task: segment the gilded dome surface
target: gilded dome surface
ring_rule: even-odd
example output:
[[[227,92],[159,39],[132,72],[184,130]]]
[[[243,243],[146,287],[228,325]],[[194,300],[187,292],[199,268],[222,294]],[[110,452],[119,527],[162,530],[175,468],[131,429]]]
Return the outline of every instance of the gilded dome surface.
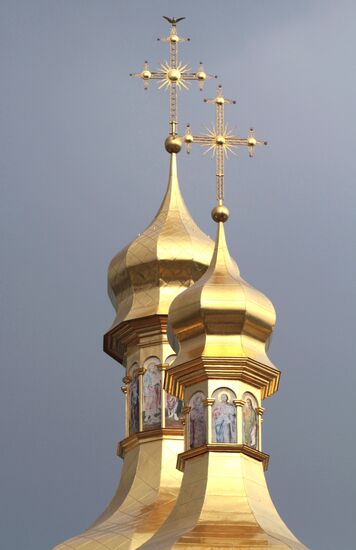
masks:
[[[191,217],[180,192],[177,171],[176,154],[172,153],[167,191],[157,214],[152,222],[143,232],[112,259],[108,272],[108,285],[109,295],[117,314],[113,324],[113,328],[124,321],[159,314],[166,314],[173,299],[202,276],[210,263],[214,247],[213,241],[199,229]]]
[[[179,342],[180,348],[175,365],[201,357],[228,357],[249,358],[269,366],[273,367],[266,353],[266,345],[272,333],[276,319],[275,309],[269,299],[249,284],[241,277],[237,265],[230,255],[226,242],[223,222],[219,221],[215,248],[210,267],[197,282],[174,300],[169,311],[169,323],[173,333]]]

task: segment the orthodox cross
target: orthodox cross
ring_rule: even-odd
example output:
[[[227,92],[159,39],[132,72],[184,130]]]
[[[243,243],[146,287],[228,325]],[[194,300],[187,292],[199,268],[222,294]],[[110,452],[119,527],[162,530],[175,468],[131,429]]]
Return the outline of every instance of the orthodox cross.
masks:
[[[216,97],[212,99],[205,99],[205,103],[215,104],[216,108],[216,121],[215,126],[211,129],[207,129],[207,134],[197,136],[193,136],[189,124],[187,127],[184,139],[186,144],[187,151],[189,154],[192,143],[198,143],[207,148],[205,154],[211,150],[216,159],[216,197],[220,205],[224,198],[224,159],[228,157],[228,152],[235,154],[234,148],[241,146],[246,146],[250,157],[253,157],[255,145],[267,145],[267,141],[256,140],[252,127],[249,131],[247,138],[242,138],[233,135],[224,121],[224,106],[227,104],[235,104],[236,101],[225,98],[223,92],[222,86],[219,84]]]
[[[160,81],[159,85],[159,89],[169,89],[169,114],[170,136],[177,136],[178,114],[178,105],[177,99],[178,91],[182,89],[188,89],[188,81],[197,80],[201,91],[202,91],[205,80],[214,78],[215,76],[205,73],[202,62],[200,62],[197,72],[191,72],[190,67],[186,64],[179,61],[178,48],[178,43],[189,41],[190,38],[180,37],[177,33],[176,27],[177,23],[186,18],[171,18],[164,16],[164,18],[170,23],[171,27],[169,37],[157,38],[160,41],[169,43],[170,51],[169,62],[167,61],[160,65],[160,70],[155,71],[151,71],[147,61],[144,62],[144,66],[141,72],[131,74],[130,76],[138,77],[142,79],[144,84],[144,88],[148,89],[148,84],[151,79]]]

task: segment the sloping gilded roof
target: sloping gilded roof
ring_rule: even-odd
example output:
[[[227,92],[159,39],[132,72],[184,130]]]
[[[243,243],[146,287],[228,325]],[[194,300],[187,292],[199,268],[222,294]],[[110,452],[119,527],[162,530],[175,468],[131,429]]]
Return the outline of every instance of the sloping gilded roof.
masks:
[[[169,178],[167,191],[157,214],[151,224],[143,232],[112,259],[108,272],[108,285],[109,295],[117,314],[113,324],[113,328],[124,321],[157,314],[168,314],[169,306],[174,298],[202,276],[210,263],[214,247],[214,243],[194,222],[184,202],[180,191],[177,173],[176,153],[171,155]]]

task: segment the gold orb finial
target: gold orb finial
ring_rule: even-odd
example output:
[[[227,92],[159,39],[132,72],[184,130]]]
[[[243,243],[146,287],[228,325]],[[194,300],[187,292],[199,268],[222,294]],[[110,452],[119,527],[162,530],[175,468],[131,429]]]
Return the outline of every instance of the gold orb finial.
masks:
[[[167,71],[167,76],[170,82],[178,82],[181,78],[182,75],[181,74],[180,70],[176,68],[172,68]]]
[[[176,135],[170,135],[166,138],[165,143],[165,147],[168,153],[172,154],[173,153],[179,153],[182,147],[182,140]]]
[[[229,216],[229,211],[227,207],[221,204],[220,204],[214,208],[211,213],[213,219],[216,223],[220,222],[224,223],[228,220]]]

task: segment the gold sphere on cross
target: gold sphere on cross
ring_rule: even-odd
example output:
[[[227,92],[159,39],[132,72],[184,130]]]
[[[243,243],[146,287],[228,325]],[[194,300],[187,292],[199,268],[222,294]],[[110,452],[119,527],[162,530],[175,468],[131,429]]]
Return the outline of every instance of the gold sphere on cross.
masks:
[[[192,134],[186,134],[184,138],[185,142],[185,143],[189,144],[193,143],[194,139]]]
[[[172,34],[170,37],[170,41],[174,43],[180,42],[179,41],[179,36],[176,34]]]
[[[178,82],[181,77],[181,72],[177,69],[169,69],[167,73],[167,75],[168,79],[172,82]]]
[[[225,223],[228,220],[229,216],[229,212],[228,208],[223,205],[218,205],[212,210],[211,214],[214,221],[218,223],[219,222]]]
[[[226,140],[224,136],[222,135],[217,135],[215,140],[217,145],[221,145],[220,146],[225,144]]]
[[[150,71],[146,69],[142,71],[142,77],[144,80],[148,80],[150,79],[152,75]]]
[[[224,97],[220,96],[217,96],[215,102],[216,100],[216,104],[221,105],[223,105],[225,102]]]
[[[201,81],[205,81],[207,77],[207,73],[206,75],[205,71],[198,71],[196,74],[197,79]]]
[[[248,146],[255,146],[257,143],[256,139],[253,137],[249,137],[247,140]]]
[[[172,154],[173,153],[179,153],[182,147],[182,141],[178,136],[174,135],[170,135],[166,138],[165,143],[165,147],[168,153]]]

